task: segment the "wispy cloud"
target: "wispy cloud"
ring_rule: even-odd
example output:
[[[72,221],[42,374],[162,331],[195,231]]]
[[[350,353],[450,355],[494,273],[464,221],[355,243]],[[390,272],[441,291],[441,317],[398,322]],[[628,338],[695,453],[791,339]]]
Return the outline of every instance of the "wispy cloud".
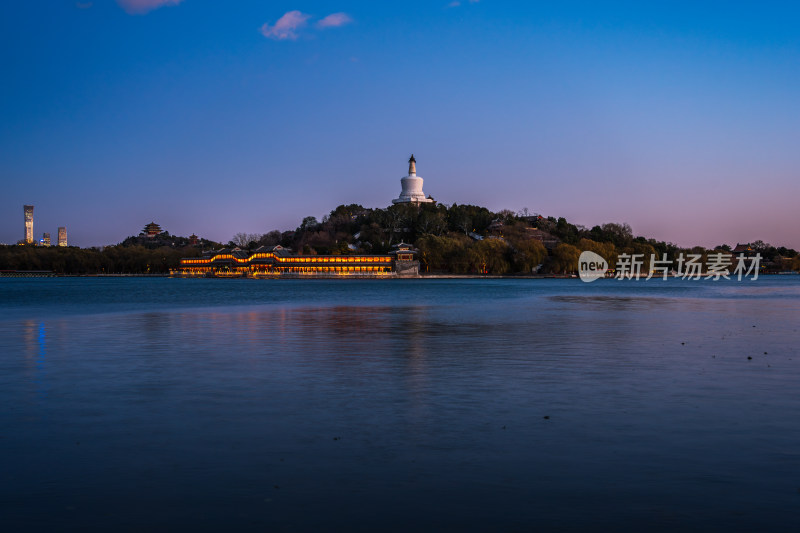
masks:
[[[83,10],[91,8],[94,4],[90,1],[88,2],[76,2],[75,6],[78,10],[79,9]]]
[[[461,6],[463,4],[461,3],[468,3],[470,4],[479,3],[480,0],[467,0],[464,2],[460,0],[454,0],[448,4],[448,7],[452,8]]]
[[[117,0],[117,2],[128,14],[143,14],[166,5],[176,5],[182,2],[182,0]]]
[[[339,12],[328,15],[317,22],[316,26],[320,28],[324,28],[339,27],[353,22],[353,19],[347,14],[343,12]]]
[[[298,38],[297,30],[306,26],[310,15],[294,10],[286,13],[271,26],[266,22],[260,29],[261,33],[268,38],[278,40],[294,40]]]

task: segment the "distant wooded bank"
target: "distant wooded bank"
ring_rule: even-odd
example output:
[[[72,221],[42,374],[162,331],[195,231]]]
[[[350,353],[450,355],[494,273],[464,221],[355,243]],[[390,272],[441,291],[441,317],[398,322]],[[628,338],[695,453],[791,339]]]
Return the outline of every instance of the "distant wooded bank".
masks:
[[[634,235],[628,224],[608,223],[589,228],[569,223],[563,218],[545,217],[524,211],[516,213],[508,210],[493,212],[485,208],[471,205],[415,204],[397,204],[384,209],[368,209],[356,204],[338,206],[320,221],[313,217],[305,217],[297,229],[283,232],[275,230],[262,234],[238,233],[226,244],[195,237],[172,236],[152,222],[137,236],[129,237],[117,245],[89,248],[18,245],[0,247],[0,271],[51,271],[58,274],[131,274],[166,273],[178,267],[180,258],[199,257],[204,252],[225,246],[253,250],[261,246],[281,245],[303,255],[351,255],[388,253],[393,245],[403,241],[417,248],[421,274],[489,274],[493,275],[568,274],[577,272],[580,252],[590,250],[604,257],[613,269],[620,254],[643,254],[645,270],[649,270],[651,256],[675,261],[681,254],[700,254],[704,263],[709,254],[724,253],[760,254],[763,270],[769,272],[800,271],[800,257],[795,250],[758,241],[750,243],[722,244],[712,249],[679,247],[671,243]]]

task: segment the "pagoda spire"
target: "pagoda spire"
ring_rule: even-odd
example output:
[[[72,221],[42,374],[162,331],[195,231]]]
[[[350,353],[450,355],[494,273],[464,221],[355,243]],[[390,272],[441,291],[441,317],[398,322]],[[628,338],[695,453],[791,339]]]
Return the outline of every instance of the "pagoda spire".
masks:
[[[409,175],[415,175],[416,173],[416,169],[415,165],[416,161],[413,154],[411,154],[411,156],[408,162],[409,162]]]

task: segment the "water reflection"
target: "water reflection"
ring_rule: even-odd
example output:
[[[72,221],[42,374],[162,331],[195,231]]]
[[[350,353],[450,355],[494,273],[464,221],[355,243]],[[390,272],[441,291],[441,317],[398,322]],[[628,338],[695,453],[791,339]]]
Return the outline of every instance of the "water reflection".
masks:
[[[34,380],[37,386],[37,394],[41,397],[45,397],[47,394],[47,367],[46,332],[45,323],[43,322],[39,324],[38,340],[38,349],[36,361],[36,377]]]
[[[673,298],[657,297],[627,296],[599,295],[558,295],[549,297],[550,301],[581,305],[584,306],[592,306],[598,309],[612,311],[645,310],[650,310],[662,307],[666,305],[674,305],[681,300]]]
[[[0,400],[4,404],[0,456],[8,457],[0,490],[0,510],[17,531],[34,519],[48,529],[108,530],[121,523],[142,531],[157,523],[165,529],[341,530],[411,530],[425,522],[433,529],[470,530],[591,529],[600,524],[629,530],[738,529],[780,529],[796,517],[796,480],[800,474],[798,425],[800,361],[796,354],[798,300],[753,298],[701,297],[669,284],[656,295],[633,287],[507,283],[430,285],[409,297],[403,285],[365,285],[366,296],[352,291],[355,285],[302,284],[303,295],[285,304],[269,300],[270,291],[292,292],[289,284],[213,285],[227,296],[239,285],[237,302],[263,290],[259,305],[182,308],[154,305],[141,311],[0,321]],[[337,296],[320,303],[309,285]],[[189,298],[196,285],[182,284]]]
[[[35,365],[35,360],[39,350],[38,334],[38,323],[33,320],[24,320],[20,326],[20,334],[24,349],[25,359],[30,362],[32,366]]]

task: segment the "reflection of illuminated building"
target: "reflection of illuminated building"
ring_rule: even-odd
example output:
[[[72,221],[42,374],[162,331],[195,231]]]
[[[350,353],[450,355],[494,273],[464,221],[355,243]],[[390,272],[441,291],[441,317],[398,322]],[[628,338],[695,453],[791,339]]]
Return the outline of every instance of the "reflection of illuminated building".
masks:
[[[34,205],[24,205],[24,213],[25,235],[24,239],[25,243],[32,244],[34,240],[33,231],[33,217]]]
[[[292,255],[289,249],[278,246],[263,246],[250,253],[238,248],[218,250],[202,258],[186,258],[181,260],[179,269],[171,274],[184,277],[246,277],[259,278],[282,277],[370,277],[413,276],[418,275],[418,262],[413,261],[413,252],[408,245],[403,245],[404,249],[392,253],[396,255],[354,255],[340,256],[304,255]]]
[[[59,227],[58,230],[58,246],[62,247],[66,247],[68,245],[67,242],[67,232],[66,227]]]

